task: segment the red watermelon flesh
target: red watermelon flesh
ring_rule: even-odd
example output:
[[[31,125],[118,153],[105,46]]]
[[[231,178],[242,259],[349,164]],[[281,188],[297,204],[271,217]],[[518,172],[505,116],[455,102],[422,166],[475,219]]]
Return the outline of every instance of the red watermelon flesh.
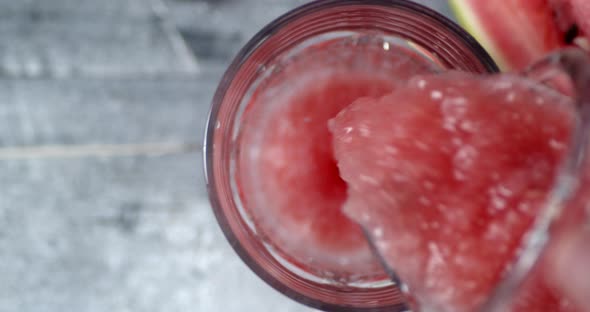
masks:
[[[567,98],[549,89],[518,77],[509,75],[481,78],[465,74],[455,73],[446,75],[415,77],[405,86],[386,96],[359,99],[331,120],[330,127],[334,137],[334,151],[341,175],[348,186],[348,198],[344,207],[345,213],[368,230],[385,261],[396,271],[425,310],[462,312],[473,311],[483,303],[507,269],[517,252],[522,237],[541,208],[566,148],[574,118]],[[528,283],[511,310],[525,312],[572,311],[541,279]]]
[[[494,1],[466,0],[451,0],[450,2],[461,24],[476,37],[492,56],[501,68],[505,70],[518,70],[523,69],[549,52],[565,46],[576,45],[589,49],[588,38],[590,31],[590,2],[586,0],[516,0]]]
[[[346,185],[341,179],[332,153],[330,132],[327,127],[327,121],[359,97],[383,95],[392,91],[404,80],[417,73],[433,72],[434,67],[406,48],[391,44],[384,50],[382,41],[375,46],[370,42],[348,44],[347,40],[334,40],[310,47],[285,63],[260,85],[250,101],[245,113],[239,141],[240,147],[237,172],[238,185],[245,208],[254,222],[259,234],[282,256],[302,269],[325,278],[342,281],[375,276],[384,277],[383,270],[374,258],[359,227],[342,213],[341,207],[346,198]]]
[[[494,1],[466,0],[452,0],[452,4],[462,25],[472,33],[488,51],[502,69],[522,69],[548,52],[565,45],[564,34],[557,26],[549,0],[516,0]]]
[[[583,32],[583,34],[587,36],[590,35],[590,2],[586,0],[569,0],[571,3],[570,7],[573,8],[573,14],[576,22],[579,26]]]

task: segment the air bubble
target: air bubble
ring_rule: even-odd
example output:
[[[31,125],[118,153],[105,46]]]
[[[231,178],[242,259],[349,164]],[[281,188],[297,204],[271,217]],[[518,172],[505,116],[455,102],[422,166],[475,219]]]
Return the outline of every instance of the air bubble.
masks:
[[[512,92],[512,91],[508,93],[506,97],[506,101],[509,102],[513,102],[515,100],[516,96],[515,92]]]
[[[376,242],[376,245],[378,249],[381,253],[385,253],[390,247],[390,243],[386,240],[378,240],[380,241]]]
[[[376,227],[373,231],[373,235],[377,238],[381,238],[383,235],[383,229],[380,227]]]
[[[501,195],[507,197],[511,196],[514,193],[510,189],[504,186],[500,185],[497,188],[497,192]]]
[[[428,266],[427,270],[430,272],[434,271],[439,267],[445,264],[445,260],[444,259],[441,251],[437,244],[433,242],[429,242],[428,245],[428,249],[430,253],[430,257],[428,262]]]
[[[472,122],[466,120],[466,121],[461,122],[460,127],[461,130],[468,132],[473,132],[474,130],[474,126]]]
[[[495,209],[500,210],[504,210],[506,207],[506,201],[503,199],[497,196],[493,196],[491,200],[492,200],[492,204]]]
[[[360,135],[363,137],[369,137],[371,133],[371,131],[366,127],[360,127],[359,130]]]
[[[565,144],[554,139],[550,139],[549,141],[549,145],[552,149],[557,150],[563,150],[565,148]]]
[[[445,124],[452,124],[456,123],[458,119],[463,117],[467,111],[467,106],[466,108],[467,99],[460,97],[453,98],[448,98],[444,99],[441,105],[442,112],[445,119]]]
[[[457,119],[453,117],[446,117],[444,118],[443,127],[445,130],[454,131],[456,130],[456,127]]]
[[[434,89],[431,93],[431,98],[436,100],[441,99],[442,99],[443,95],[441,91],[435,90]]]
[[[417,85],[419,89],[423,89],[425,88],[427,84],[426,80],[422,79],[420,79],[419,81],[418,79]]]
[[[453,160],[456,167],[464,169],[467,168],[471,167],[475,161],[475,159],[477,155],[477,151],[474,147],[467,145],[458,149],[458,150]]]
[[[359,180],[366,183],[376,186],[379,184],[378,180],[373,177],[367,175],[361,174],[359,176]]]

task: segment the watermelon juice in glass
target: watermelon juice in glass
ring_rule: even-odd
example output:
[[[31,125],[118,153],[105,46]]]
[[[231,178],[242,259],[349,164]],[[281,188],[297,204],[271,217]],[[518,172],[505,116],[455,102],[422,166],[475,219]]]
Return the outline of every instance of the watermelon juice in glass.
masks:
[[[370,130],[362,124],[338,125],[338,112],[357,109],[352,116],[373,116],[367,125],[380,118],[378,111],[365,112],[362,105],[409,88],[409,84],[423,85],[416,76],[428,77],[454,70],[479,74],[496,72],[497,68],[482,48],[466,33],[446,18],[422,6],[406,1],[323,0],[311,3],[286,14],[264,28],[243,48],[225,74],[215,95],[206,134],[205,161],[210,198],[217,218],[228,240],[245,263],[266,282],[282,293],[304,304],[327,311],[405,311],[410,306],[427,311],[428,307],[419,303],[424,300],[402,284],[393,272],[405,273],[382,247],[384,234],[379,225],[362,221],[363,210],[345,209],[353,206],[355,198],[369,198],[370,192],[387,192],[386,188],[368,190],[361,197],[352,197],[353,180],[375,185],[374,177],[357,171],[352,179],[344,175],[342,164],[355,155],[351,150],[339,154],[338,142],[346,144],[356,140],[353,136],[372,137]],[[499,277],[488,283],[485,293],[493,298],[492,288],[503,280]],[[407,260],[425,255],[431,257],[437,250],[427,249],[425,254],[408,254]],[[418,129],[428,129],[428,123],[433,121],[426,118]],[[375,159],[361,159],[357,162],[371,164]],[[453,279],[446,279],[448,289],[453,289]],[[380,150],[392,152],[391,146],[383,145]],[[412,140],[419,150],[425,144]]]

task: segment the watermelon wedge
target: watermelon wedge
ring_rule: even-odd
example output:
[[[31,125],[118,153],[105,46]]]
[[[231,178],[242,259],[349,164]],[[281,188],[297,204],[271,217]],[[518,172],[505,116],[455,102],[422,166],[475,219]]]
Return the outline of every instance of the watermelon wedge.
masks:
[[[550,51],[565,45],[565,41],[557,26],[548,1],[544,0],[518,0],[496,1],[464,0],[450,0],[449,2],[461,25],[467,29],[484,47],[494,59],[501,69],[506,70],[523,68],[533,60],[538,58]]]
[[[517,70],[522,69],[549,52],[562,47],[573,45],[588,49],[589,47],[587,36],[590,32],[590,2],[586,0],[516,0],[494,1],[466,0],[448,0],[460,24],[470,32],[487,50],[502,70]]]
[[[329,124],[333,135],[334,153],[342,177],[348,186],[348,197],[342,209],[348,216],[364,226],[385,261],[409,287],[410,292],[420,305],[420,311],[471,312],[479,310],[518,253],[521,239],[539,212],[552,185],[556,170],[567,148],[573,117],[569,99],[546,87],[512,74],[482,77],[461,73],[415,76],[404,86],[385,96],[359,99],[338,114]],[[569,302],[551,290],[542,276],[536,276],[522,289],[512,307],[502,312],[572,312]]]

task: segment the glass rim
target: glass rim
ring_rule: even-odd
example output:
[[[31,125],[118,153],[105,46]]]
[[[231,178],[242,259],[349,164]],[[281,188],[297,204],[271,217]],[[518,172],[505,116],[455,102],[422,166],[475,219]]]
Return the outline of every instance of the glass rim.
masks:
[[[290,298],[311,307],[333,311],[349,311],[353,312],[372,311],[406,311],[408,306],[404,304],[398,304],[380,307],[379,310],[375,308],[351,307],[328,303],[310,297],[289,287],[268,272],[261,266],[257,262],[241,244],[239,239],[233,231],[229,221],[223,210],[214,167],[214,143],[219,113],[226,94],[245,61],[267,40],[272,37],[276,30],[286,26],[295,21],[319,10],[341,7],[351,7],[360,5],[382,7],[389,9],[399,9],[439,24],[471,52],[479,61],[488,72],[499,72],[498,67],[486,51],[469,33],[445,16],[425,6],[406,0],[317,0],[298,7],[284,14],[268,24],[248,41],[244,47],[239,51],[223,75],[213,97],[212,104],[207,120],[203,145],[203,161],[205,173],[205,180],[213,212],[224,236],[241,259],[255,274],[276,290]]]

